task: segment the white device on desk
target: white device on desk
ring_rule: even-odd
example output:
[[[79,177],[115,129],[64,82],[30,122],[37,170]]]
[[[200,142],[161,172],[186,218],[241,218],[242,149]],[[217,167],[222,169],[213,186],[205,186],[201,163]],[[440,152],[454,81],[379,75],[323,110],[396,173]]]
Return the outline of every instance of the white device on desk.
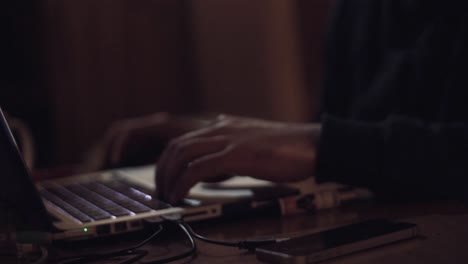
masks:
[[[274,244],[263,246],[256,249],[256,254],[258,259],[265,262],[291,264],[299,264],[314,263],[349,254],[355,252],[377,247],[387,244],[417,236],[418,234],[417,226],[415,224],[402,222],[396,222],[385,220],[371,220],[321,232],[314,234],[298,237]]]

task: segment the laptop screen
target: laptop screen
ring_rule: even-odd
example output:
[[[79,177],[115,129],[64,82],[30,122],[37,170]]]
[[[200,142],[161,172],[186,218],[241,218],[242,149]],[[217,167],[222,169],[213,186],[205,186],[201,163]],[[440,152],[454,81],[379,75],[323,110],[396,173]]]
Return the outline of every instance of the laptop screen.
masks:
[[[50,231],[51,224],[48,218],[45,208],[31,179],[28,170],[25,165],[19,151],[8,125],[2,110],[0,108],[0,224],[4,225],[6,224],[13,225],[18,231]]]

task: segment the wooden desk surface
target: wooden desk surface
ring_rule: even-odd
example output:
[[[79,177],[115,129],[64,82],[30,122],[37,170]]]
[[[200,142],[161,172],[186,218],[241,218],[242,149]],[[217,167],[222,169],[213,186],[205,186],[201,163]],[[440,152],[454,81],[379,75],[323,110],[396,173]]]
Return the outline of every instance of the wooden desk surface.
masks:
[[[468,207],[456,204],[434,204],[388,205],[375,206],[369,205],[364,205],[345,208],[341,208],[313,213],[294,215],[282,217],[268,216],[258,216],[246,217],[241,219],[211,220],[192,224],[193,229],[197,232],[212,239],[234,241],[259,237],[275,237],[288,236],[313,232],[372,218],[381,218],[404,219],[418,216],[438,214],[451,215],[462,215],[468,213]],[[183,260],[175,263],[221,263],[225,264],[234,263],[258,263],[254,253],[239,250],[235,248],[230,248],[213,245],[198,241],[198,254],[195,258]],[[155,260],[162,257],[179,254],[187,249],[187,244],[183,236],[174,231],[167,230],[165,235],[156,239],[152,244],[145,247],[150,253],[143,261]],[[105,250],[106,246],[116,249],[126,245],[131,245],[142,240],[147,234],[142,234],[135,238],[115,238],[110,241],[99,241],[73,245],[61,250],[75,253],[84,252],[89,253],[98,249]],[[336,263],[351,263],[352,258],[345,257],[331,262]],[[113,260],[99,263],[119,263],[119,261]]]

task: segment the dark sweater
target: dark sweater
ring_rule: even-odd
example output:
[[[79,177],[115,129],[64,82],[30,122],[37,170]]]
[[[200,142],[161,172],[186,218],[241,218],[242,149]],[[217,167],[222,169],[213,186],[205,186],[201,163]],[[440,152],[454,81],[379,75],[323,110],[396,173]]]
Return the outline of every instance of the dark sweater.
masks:
[[[319,153],[317,182],[334,181],[371,188],[380,198],[393,200],[422,199],[455,199],[466,198],[468,189],[468,6],[467,1],[399,0],[338,0],[326,48],[324,84],[322,95],[322,117],[323,125]]]

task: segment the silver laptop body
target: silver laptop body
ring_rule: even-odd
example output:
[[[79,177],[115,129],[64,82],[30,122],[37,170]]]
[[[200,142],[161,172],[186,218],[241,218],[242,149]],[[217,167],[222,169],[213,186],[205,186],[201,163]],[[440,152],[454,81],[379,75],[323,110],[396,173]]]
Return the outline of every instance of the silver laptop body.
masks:
[[[34,184],[23,160],[3,113],[0,109],[0,183],[0,188],[4,189],[0,198],[0,206],[5,206],[4,212],[11,213],[17,228],[23,231],[42,232],[47,232],[52,240],[83,239],[119,234],[144,229],[143,220],[158,218],[163,215],[181,214],[186,222],[242,213],[269,207],[276,207],[279,197],[296,195],[298,190],[282,187],[273,191],[266,191],[268,195],[254,200],[252,191],[241,189],[226,190],[223,201],[214,199],[202,201],[195,199],[186,199],[183,206],[175,207],[158,200],[153,196],[155,167],[153,166],[112,170],[43,181]],[[198,187],[199,193],[203,194],[208,193]],[[220,193],[215,191],[215,196]]]

